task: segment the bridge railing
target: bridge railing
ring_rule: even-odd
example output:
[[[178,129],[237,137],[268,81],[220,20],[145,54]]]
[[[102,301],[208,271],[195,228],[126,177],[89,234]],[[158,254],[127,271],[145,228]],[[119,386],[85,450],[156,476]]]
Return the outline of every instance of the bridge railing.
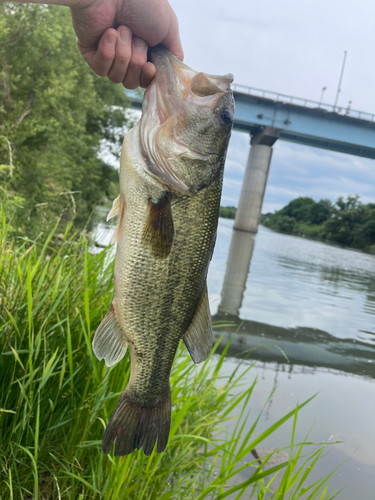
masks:
[[[319,108],[330,112],[334,112],[338,114],[372,122],[375,122],[375,114],[368,113],[351,109],[350,106],[343,107],[331,105],[311,100],[286,95],[279,93],[246,86],[239,84],[233,84],[232,89],[237,92],[263,98],[269,99],[278,102],[291,104],[310,108],[314,109]]]

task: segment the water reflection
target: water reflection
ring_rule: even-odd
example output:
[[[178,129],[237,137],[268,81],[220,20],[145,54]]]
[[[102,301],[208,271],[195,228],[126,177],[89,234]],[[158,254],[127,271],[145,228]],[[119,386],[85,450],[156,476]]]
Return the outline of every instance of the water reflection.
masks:
[[[367,377],[375,378],[375,346],[353,339],[341,339],[333,336],[326,332],[308,327],[286,328],[241,319],[237,316],[219,313],[212,317],[215,324],[226,323],[224,327],[215,326],[215,336],[217,340],[223,334],[220,350],[224,348],[230,339],[232,340],[228,353],[229,355],[247,359],[255,359],[267,362],[290,364],[290,369],[293,370],[293,365],[300,365],[305,367],[330,369]]]
[[[226,266],[226,270],[222,289],[221,300],[218,310],[222,313],[227,313],[235,316],[239,316],[239,311],[242,305],[246,284],[255,243],[255,234],[233,229],[230,247]]]
[[[353,339],[373,345],[375,336],[375,257],[367,254],[297,237],[276,233],[261,226],[255,240],[253,236],[232,230],[232,221],[220,219],[217,244],[210,268],[208,279],[210,301],[212,312],[226,313],[260,323],[281,326],[285,328],[308,327],[326,332],[335,337]]]
[[[337,336],[317,328],[295,326],[287,328],[258,321],[240,319],[240,312],[246,293],[246,285],[253,286],[253,280],[249,278],[250,266],[255,246],[256,236],[233,228],[221,293],[221,299],[217,314],[212,317],[217,324],[229,323],[233,326],[218,327],[216,336],[223,334],[222,347],[233,337],[229,354],[244,357],[249,357],[267,362],[288,363],[314,368],[322,367],[368,377],[375,378],[375,348],[371,331],[358,329],[356,338],[349,338],[342,332]],[[330,296],[335,302],[339,296],[340,303],[353,300],[353,291],[367,296],[364,311],[374,315],[375,302],[373,293],[375,282],[373,275],[359,280],[358,273],[353,272],[350,261],[344,263],[337,258],[333,261],[331,257],[331,250],[328,245],[327,263],[313,253],[311,259],[306,253],[294,252],[290,255],[280,255],[279,248],[276,259],[279,270],[287,270],[289,278],[291,274],[301,282],[315,283],[320,295],[319,300],[320,304],[316,310],[317,315],[326,308]],[[358,252],[358,258],[365,262],[367,257]],[[334,248],[336,254],[341,252],[346,250]],[[296,301],[290,305],[298,306]],[[254,287],[258,286],[254,278]],[[275,274],[272,279],[277,282]],[[279,300],[278,307],[283,304]],[[267,274],[263,270],[263,277]]]

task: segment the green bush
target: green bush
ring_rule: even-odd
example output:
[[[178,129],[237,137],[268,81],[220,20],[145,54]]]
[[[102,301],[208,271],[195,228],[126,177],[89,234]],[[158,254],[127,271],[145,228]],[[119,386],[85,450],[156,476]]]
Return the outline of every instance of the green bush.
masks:
[[[231,219],[235,219],[236,213],[236,207],[232,206],[220,206],[219,216],[225,218]]]

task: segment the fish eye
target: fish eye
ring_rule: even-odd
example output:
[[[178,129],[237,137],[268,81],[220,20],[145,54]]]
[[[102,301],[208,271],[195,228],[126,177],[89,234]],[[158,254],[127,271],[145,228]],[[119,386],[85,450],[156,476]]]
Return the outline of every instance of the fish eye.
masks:
[[[232,124],[234,119],[234,117],[233,113],[230,109],[226,108],[225,108],[221,111],[220,116],[221,120],[224,125],[228,126]]]

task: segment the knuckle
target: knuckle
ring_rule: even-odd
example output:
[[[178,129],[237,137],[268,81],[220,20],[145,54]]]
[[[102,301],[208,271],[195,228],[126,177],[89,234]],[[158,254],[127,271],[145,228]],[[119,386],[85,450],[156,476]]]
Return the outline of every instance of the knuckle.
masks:
[[[130,79],[128,76],[124,79],[123,84],[123,85],[126,89],[130,90],[134,90],[137,89],[139,85],[139,81],[134,79],[135,78]]]
[[[118,30],[120,30],[126,34],[132,36],[132,30],[128,27],[130,26],[124,25],[120,25],[122,26],[119,26]]]
[[[126,64],[130,64],[129,63],[131,59],[131,51],[125,50],[119,50],[116,54],[116,61],[120,62],[122,65]]]
[[[122,82],[122,78],[120,76],[116,75],[108,75],[108,77],[113,83],[117,84]]]
[[[144,54],[146,53],[148,49],[148,45],[146,41],[141,38],[135,36],[133,39],[132,44],[135,50],[136,51],[142,53],[140,54]]]
[[[106,44],[102,44],[104,45],[99,45],[97,52],[97,58],[99,61],[101,60],[106,63],[107,63],[114,60],[115,54],[115,46],[110,46]]]
[[[145,60],[138,58],[132,57],[129,64],[129,71],[132,73],[140,73],[146,61],[147,60]]]
[[[139,85],[133,84],[129,85],[126,85],[126,88],[129,90],[135,90],[139,87],[137,86]]]
[[[131,46],[132,36],[132,31],[126,26],[119,26],[118,29],[119,36],[121,43],[122,41],[121,45],[126,46]]]
[[[101,60],[106,63],[113,61],[115,56],[114,51],[113,51],[109,48],[106,47],[101,50],[99,55]]]
[[[91,67],[93,70],[97,75],[102,77],[107,76],[108,72],[105,68],[101,66],[96,64],[97,65],[92,65]]]

